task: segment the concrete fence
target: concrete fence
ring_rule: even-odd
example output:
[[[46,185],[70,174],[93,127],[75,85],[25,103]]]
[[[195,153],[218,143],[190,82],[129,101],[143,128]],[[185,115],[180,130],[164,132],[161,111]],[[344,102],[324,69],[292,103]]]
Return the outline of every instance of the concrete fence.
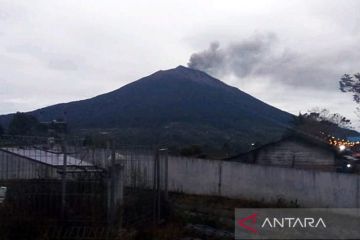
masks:
[[[356,175],[331,172],[324,172],[308,170],[302,170],[276,167],[247,164],[236,162],[221,161],[175,157],[169,157],[169,191],[181,192],[190,194],[211,195],[233,198],[242,198],[258,200],[262,200],[270,202],[282,198],[287,201],[297,201],[300,206],[305,207],[331,207],[360,208],[360,176]]]

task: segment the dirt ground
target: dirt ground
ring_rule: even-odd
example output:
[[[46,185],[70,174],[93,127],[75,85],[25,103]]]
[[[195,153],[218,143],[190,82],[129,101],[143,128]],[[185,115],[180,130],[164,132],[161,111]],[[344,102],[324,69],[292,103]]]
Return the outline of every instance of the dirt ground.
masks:
[[[175,194],[169,194],[170,206],[171,211],[166,222],[156,227],[148,226],[134,231],[131,239],[142,240],[150,239],[163,240],[207,240],[234,239],[234,212],[235,208],[290,208],[294,208],[299,207],[296,202],[287,202],[281,199],[273,203],[265,203],[265,201],[256,201],[244,199],[231,199],[219,197],[199,196],[195,195]]]

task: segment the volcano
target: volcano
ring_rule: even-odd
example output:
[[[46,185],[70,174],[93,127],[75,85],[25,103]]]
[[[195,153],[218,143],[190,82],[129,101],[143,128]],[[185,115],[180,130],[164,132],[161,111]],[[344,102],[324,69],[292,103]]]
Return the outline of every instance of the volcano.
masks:
[[[94,132],[105,129],[118,136],[122,142],[130,144],[165,144],[171,146],[201,145],[206,148],[229,148],[246,150],[254,141],[263,143],[280,138],[293,119],[292,115],[267,104],[236,88],[228,85],[204,72],[180,66],[173,69],[158,71],[154,73],[111,92],[88,99],[66,103],[57,104],[29,112],[41,121],[49,121],[65,117],[71,130],[77,132]],[[0,116],[0,122],[6,126],[9,122],[11,115]]]

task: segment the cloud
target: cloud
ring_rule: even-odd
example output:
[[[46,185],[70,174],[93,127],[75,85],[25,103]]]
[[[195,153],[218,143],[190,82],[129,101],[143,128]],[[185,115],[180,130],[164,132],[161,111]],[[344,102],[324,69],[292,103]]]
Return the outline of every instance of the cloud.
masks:
[[[48,67],[56,70],[67,71],[74,71],[78,68],[76,64],[70,60],[66,59],[50,59],[48,62]]]
[[[40,0],[27,1],[17,0],[0,0],[0,114],[18,111],[28,111],[51,104],[87,98],[113,90],[160,69],[168,69],[187,62],[192,52],[191,67],[206,71],[222,80],[282,109],[296,113],[324,103],[336,109],[344,109],[344,115],[352,111],[351,97],[338,91],[338,79],[345,72],[354,73],[360,71],[360,16],[358,12],[360,1],[322,0],[305,1],[301,0],[217,0],[213,1],[203,0],[194,1],[186,0],[123,1],[69,0],[56,1]],[[209,42],[219,40],[208,47]],[[331,101],[326,97],[331,95]]]
[[[78,65],[73,61],[78,59],[74,56],[62,56],[62,54],[57,53],[49,51],[46,51],[42,48],[38,46],[34,45],[27,45],[23,44],[19,45],[11,46],[7,47],[7,52],[12,54],[27,55],[40,61],[44,66],[54,70],[65,71],[74,71],[78,69]]]

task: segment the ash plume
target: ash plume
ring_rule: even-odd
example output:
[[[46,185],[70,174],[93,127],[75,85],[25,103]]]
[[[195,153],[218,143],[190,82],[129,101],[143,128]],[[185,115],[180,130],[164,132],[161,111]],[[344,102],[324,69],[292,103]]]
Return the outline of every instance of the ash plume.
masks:
[[[241,81],[247,81],[253,78],[262,77],[274,82],[297,87],[313,87],[334,88],[330,81],[336,82],[335,80],[342,74],[341,69],[338,68],[339,64],[339,59],[338,55],[330,56],[314,56],[296,52],[282,46],[275,34],[269,33],[270,34],[256,35],[246,39],[226,45],[225,47],[221,47],[219,42],[215,42],[211,43],[209,49],[192,54],[188,63],[188,67],[206,72],[216,77],[221,78],[229,76],[234,76]]]
[[[242,41],[228,45],[224,48],[220,48],[220,44],[216,42],[211,43],[209,49],[191,55],[188,65],[191,68],[207,72],[214,75],[219,76],[233,74],[240,78],[242,78],[262,71],[264,64],[274,57],[273,49],[277,41],[275,34],[268,34],[266,35],[258,35]]]

